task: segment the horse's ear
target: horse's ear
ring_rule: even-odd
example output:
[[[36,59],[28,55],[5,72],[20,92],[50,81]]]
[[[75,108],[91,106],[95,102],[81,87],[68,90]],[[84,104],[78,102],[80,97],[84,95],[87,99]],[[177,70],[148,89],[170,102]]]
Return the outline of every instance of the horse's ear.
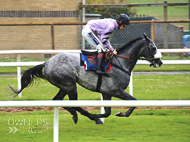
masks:
[[[147,40],[145,41],[150,41],[151,40],[144,32],[144,38]]]
[[[145,39],[147,40],[148,39],[148,35],[147,37],[146,33],[143,34]]]

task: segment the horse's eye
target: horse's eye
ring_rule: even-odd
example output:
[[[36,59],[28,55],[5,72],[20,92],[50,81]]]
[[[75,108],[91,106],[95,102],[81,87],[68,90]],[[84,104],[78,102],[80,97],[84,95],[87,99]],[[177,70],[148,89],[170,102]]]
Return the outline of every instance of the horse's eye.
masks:
[[[154,47],[151,49],[154,51],[156,51],[156,48]]]

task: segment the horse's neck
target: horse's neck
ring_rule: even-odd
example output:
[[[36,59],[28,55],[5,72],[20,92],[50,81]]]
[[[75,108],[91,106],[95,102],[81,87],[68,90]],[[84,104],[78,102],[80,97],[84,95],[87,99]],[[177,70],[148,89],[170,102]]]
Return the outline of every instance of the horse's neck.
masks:
[[[127,49],[122,51],[124,52],[120,52],[120,55],[129,57],[129,61],[128,59],[120,59],[120,60],[122,64],[123,65],[124,65],[126,69],[127,69],[131,72],[136,64],[139,57],[139,53],[144,44],[144,41],[140,40],[142,41],[139,41],[139,43],[137,43],[138,41],[131,46],[132,47],[125,48]]]

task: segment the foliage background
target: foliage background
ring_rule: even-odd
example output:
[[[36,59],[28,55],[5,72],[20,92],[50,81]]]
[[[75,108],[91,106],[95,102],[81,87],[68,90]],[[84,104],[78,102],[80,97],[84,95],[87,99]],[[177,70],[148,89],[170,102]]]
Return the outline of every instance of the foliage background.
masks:
[[[124,13],[130,16],[131,17],[135,15],[136,14],[136,10],[133,8],[128,8],[122,7],[116,8],[102,7],[104,8],[100,7],[101,8],[97,7],[93,7],[95,8],[88,7],[90,8],[86,8],[86,13],[90,14],[94,13],[92,14],[100,14],[103,16],[100,18],[116,17],[118,16],[118,14]],[[98,0],[94,1],[95,0],[89,0],[85,3],[90,4],[122,4],[131,3],[127,0],[125,1],[123,0],[101,0],[103,1]]]

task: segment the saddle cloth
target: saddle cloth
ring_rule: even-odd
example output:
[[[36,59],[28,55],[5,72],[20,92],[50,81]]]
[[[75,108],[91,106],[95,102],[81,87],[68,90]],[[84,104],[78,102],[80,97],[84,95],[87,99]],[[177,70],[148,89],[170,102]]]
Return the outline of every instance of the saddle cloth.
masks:
[[[81,66],[84,66],[85,71],[95,71],[97,68],[97,58],[98,52],[90,52],[82,50],[82,53],[80,53],[80,62]],[[106,72],[111,71],[112,65],[110,64],[109,66],[108,63],[105,58],[103,58],[102,63],[102,71],[105,71],[106,66],[108,65],[107,70],[106,68]]]

